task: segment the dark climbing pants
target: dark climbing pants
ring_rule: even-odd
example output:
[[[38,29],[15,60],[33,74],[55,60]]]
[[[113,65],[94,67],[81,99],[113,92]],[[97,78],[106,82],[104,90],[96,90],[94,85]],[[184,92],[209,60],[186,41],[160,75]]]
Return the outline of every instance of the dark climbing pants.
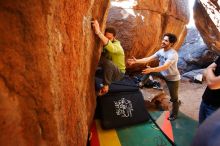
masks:
[[[99,67],[100,65],[102,71],[101,75],[102,73],[103,83],[105,85],[109,85],[113,82],[111,81],[116,81],[122,79],[124,75],[124,73],[122,73],[118,67],[110,60],[103,56],[102,55],[99,62]]]
[[[178,99],[178,95],[179,81],[166,81],[166,83],[168,87],[171,99],[170,100],[173,104],[172,103],[173,108],[172,109],[172,113],[170,114],[177,115],[179,110],[179,105],[180,103]]]

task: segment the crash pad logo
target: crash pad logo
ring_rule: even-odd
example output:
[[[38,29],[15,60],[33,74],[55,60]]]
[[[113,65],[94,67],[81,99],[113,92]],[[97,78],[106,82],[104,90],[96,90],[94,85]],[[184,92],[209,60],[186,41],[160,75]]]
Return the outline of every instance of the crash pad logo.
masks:
[[[132,111],[134,110],[132,106],[132,102],[131,101],[124,98],[119,99],[121,100],[115,101],[114,101],[116,112],[117,115],[123,117],[132,117]]]

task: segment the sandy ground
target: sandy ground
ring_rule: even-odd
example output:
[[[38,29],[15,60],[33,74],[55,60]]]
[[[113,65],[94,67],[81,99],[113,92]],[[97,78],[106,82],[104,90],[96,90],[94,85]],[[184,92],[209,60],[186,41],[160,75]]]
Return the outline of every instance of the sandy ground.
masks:
[[[198,120],[198,118],[199,108],[203,93],[204,93],[206,87],[206,83],[200,84],[182,80],[180,84],[179,93],[179,98],[182,102],[182,105],[180,107],[180,111],[182,112],[193,119]]]

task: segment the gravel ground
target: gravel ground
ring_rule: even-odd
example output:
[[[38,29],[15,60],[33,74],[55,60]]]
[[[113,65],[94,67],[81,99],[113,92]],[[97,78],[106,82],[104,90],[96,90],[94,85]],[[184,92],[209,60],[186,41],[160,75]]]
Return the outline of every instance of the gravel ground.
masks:
[[[182,105],[180,107],[180,111],[187,115],[193,119],[198,120],[198,118],[199,108],[203,93],[204,93],[206,87],[206,83],[205,82],[202,84],[194,83],[187,81],[182,80],[180,84],[179,93],[179,98],[182,102]]]

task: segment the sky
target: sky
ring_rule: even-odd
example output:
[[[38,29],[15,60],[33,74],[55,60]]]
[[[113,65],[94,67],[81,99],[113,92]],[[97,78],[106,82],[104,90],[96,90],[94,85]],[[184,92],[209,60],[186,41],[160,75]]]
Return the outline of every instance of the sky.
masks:
[[[195,0],[188,0],[190,12],[190,20],[187,26],[188,27],[194,27],[195,25],[194,26],[193,13],[193,7]]]

